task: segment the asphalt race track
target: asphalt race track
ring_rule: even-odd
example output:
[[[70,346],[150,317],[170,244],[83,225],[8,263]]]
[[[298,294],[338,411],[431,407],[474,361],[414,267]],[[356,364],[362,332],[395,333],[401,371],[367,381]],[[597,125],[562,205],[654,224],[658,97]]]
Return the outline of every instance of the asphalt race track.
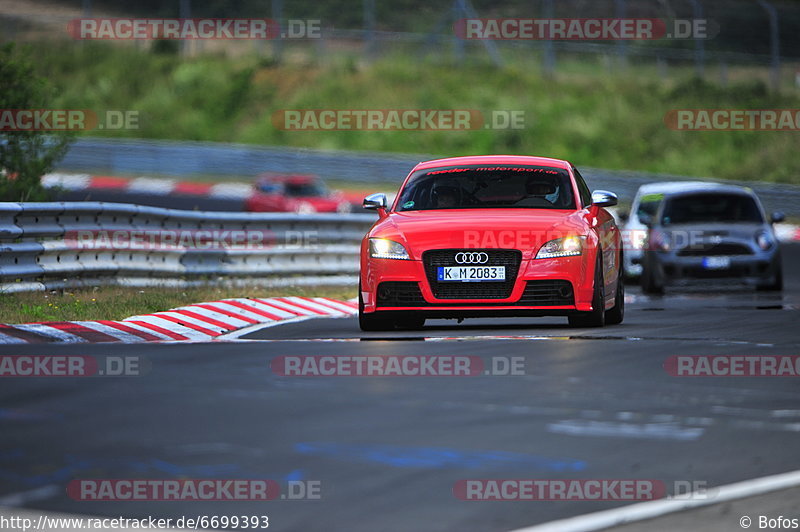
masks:
[[[461,501],[452,494],[459,479],[524,478],[553,479],[658,479],[672,490],[674,481],[704,482],[711,486],[800,469],[800,385],[792,377],[673,377],[662,364],[672,355],[799,355],[800,338],[800,244],[784,247],[785,291],[781,294],[758,293],[726,284],[709,289],[670,290],[665,297],[647,298],[632,286],[624,325],[599,329],[569,329],[565,319],[434,321],[422,331],[361,334],[354,319],[317,319],[263,329],[246,337],[249,341],[162,345],[29,345],[0,347],[2,355],[42,354],[121,355],[144,357],[150,370],[140,377],[3,379],[0,389],[0,506],[24,499],[23,506],[45,511],[115,516],[269,515],[270,531],[501,531],[623,505],[620,501],[521,502]],[[280,482],[321,481],[321,499],[256,502],[96,502],[71,500],[65,493],[67,482],[74,479],[177,478],[269,478]],[[279,377],[270,370],[270,361],[281,355],[460,355],[524,357],[526,375],[453,377]],[[720,529],[740,530],[736,513]]]

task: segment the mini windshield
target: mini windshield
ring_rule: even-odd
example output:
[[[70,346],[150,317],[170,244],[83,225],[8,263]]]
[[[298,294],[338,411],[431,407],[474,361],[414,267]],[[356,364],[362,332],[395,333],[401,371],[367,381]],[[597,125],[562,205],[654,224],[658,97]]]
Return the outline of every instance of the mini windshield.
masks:
[[[646,194],[641,197],[638,208],[636,213],[640,220],[643,218],[651,218],[655,215],[660,203],[663,198],[663,194]]]
[[[764,223],[763,218],[756,202],[751,196],[740,194],[705,193],[701,194],[683,195],[669,199],[664,206],[662,217],[662,224],[667,225],[697,223]]]
[[[531,209],[576,209],[571,178],[565,169],[547,167],[509,165],[492,166],[464,166],[440,168],[420,171],[412,176],[398,198],[397,211],[448,209],[526,208]]]

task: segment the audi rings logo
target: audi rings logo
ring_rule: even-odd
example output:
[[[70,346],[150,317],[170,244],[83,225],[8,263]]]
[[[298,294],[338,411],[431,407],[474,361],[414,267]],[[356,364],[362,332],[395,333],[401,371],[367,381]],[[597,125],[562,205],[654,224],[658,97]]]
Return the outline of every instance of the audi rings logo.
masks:
[[[487,262],[489,258],[487,253],[483,252],[460,252],[455,255],[455,261],[460,264],[483,264]]]

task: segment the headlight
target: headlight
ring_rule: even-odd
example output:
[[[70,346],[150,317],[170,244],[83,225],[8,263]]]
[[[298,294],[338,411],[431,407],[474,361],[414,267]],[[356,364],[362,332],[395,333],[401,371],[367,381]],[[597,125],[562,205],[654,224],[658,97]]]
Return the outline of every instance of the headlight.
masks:
[[[765,251],[769,249],[774,245],[772,240],[766,231],[761,231],[755,234],[755,239],[757,244],[761,249]]]
[[[580,238],[576,236],[570,236],[549,241],[542,246],[536,255],[536,259],[576,256],[582,254],[582,243]]]
[[[402,245],[389,239],[373,238],[369,238],[369,250],[371,258],[392,259],[398,259],[405,260],[409,259],[409,255]]]
[[[629,243],[631,249],[636,250],[640,250],[644,249],[647,238],[647,230],[629,230],[627,233],[627,239]]]

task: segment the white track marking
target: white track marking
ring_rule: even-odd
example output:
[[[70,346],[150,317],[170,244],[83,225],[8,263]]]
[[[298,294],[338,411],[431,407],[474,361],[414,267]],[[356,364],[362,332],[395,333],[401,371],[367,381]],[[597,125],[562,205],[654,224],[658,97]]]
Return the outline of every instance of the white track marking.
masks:
[[[281,309],[267,305],[258,301],[241,298],[234,300],[239,303],[252,308],[275,315],[282,319],[295,317],[296,315],[283,309]]]
[[[171,321],[154,315],[155,316],[139,316],[128,318],[122,322],[127,324],[128,320],[133,320],[151,324],[178,334],[192,340],[204,340],[214,337],[191,328],[183,326]]]
[[[242,327],[250,325],[248,321],[231,317],[225,314],[212,310],[193,305],[191,306],[181,307],[175,310],[181,310],[193,312],[201,316],[215,320],[229,325],[231,329]]]
[[[325,305],[331,307],[347,314],[353,314],[357,312],[357,309],[350,306],[334,300],[330,300],[323,298],[313,298],[314,301],[320,304]]]
[[[9,335],[5,333],[0,333],[0,344],[25,344],[29,343],[26,340]]]
[[[173,338],[164,334],[138,324],[127,321],[122,321],[118,323],[124,324],[127,327],[135,329],[142,332],[162,339],[166,341],[178,341]],[[131,319],[137,319],[135,317]]]
[[[240,308],[225,301],[217,301],[207,304],[217,308],[247,318],[260,322],[269,321],[275,321],[252,311]]]
[[[179,320],[188,324],[192,324],[205,329],[213,331],[218,334],[221,334],[235,328],[232,326],[226,329],[224,329],[219,326],[200,319],[189,316],[173,311],[158,312],[158,316],[169,316]]]
[[[122,342],[129,343],[140,343],[145,341],[144,339],[135,335],[107,325],[93,321],[75,321],[74,323],[82,326],[116,338]]]
[[[704,432],[704,428],[690,427],[682,427],[674,423],[653,423],[639,424],[603,421],[569,420],[564,420],[546,425],[549,432],[574,436],[607,437],[642,439],[656,439],[686,441],[692,441],[698,439]]]
[[[288,310],[296,314],[307,316],[318,316],[321,314],[302,308],[298,307],[287,302],[274,300],[275,299],[265,299],[264,303],[281,309]]]
[[[318,303],[311,299],[303,298],[295,296],[291,296],[286,298],[285,299],[291,302],[297,303],[325,313],[326,314],[344,314],[344,312],[334,309],[329,306],[322,304]]]
[[[128,192],[139,192],[163,195],[170,194],[175,187],[176,183],[175,181],[167,179],[159,179],[153,178],[141,177],[133,179],[129,183],[127,189]]]
[[[673,513],[759,495],[784,489],[800,486],[800,470],[753,479],[710,489],[716,494],[710,498],[707,493],[693,493],[674,499],[663,499],[638,503],[614,509],[592,513],[524,528],[516,529],[512,532],[587,532],[600,530],[633,522],[651,519]]]
[[[19,324],[14,326],[15,328],[43,336],[54,338],[65,343],[87,343],[86,339],[44,324]]]
[[[300,316],[297,317],[276,321],[257,324],[247,327],[222,335],[216,339],[221,340],[235,340],[247,335],[258,331],[264,329],[280,325],[305,321],[314,318],[313,316]],[[264,341],[257,339],[246,339],[242,341]],[[317,316],[321,318],[331,318],[328,316]]]

